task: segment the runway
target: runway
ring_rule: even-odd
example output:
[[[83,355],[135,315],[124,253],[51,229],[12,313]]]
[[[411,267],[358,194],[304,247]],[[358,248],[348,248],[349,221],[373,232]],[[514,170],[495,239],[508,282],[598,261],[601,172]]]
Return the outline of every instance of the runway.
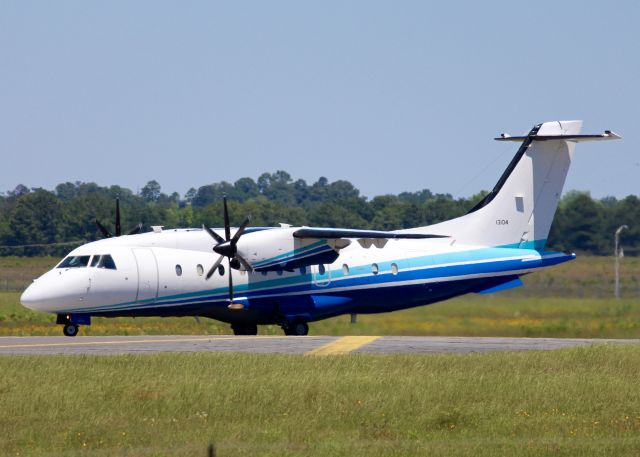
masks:
[[[304,337],[268,336],[90,336],[71,338],[61,337],[0,337],[0,355],[93,355],[144,354],[170,352],[229,352],[298,354],[323,356],[353,353],[386,354],[473,353],[501,351],[551,350],[575,346],[598,344],[640,344],[640,339],[580,339],[544,338],[453,337],[357,336],[308,336]]]

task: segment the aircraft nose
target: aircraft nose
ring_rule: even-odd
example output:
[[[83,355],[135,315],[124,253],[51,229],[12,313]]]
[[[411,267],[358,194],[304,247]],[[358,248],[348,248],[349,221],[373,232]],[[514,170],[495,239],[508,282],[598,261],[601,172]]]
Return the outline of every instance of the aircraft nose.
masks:
[[[37,286],[39,285],[34,281],[22,294],[20,298],[21,304],[26,307],[33,310],[39,310],[44,303],[43,298],[42,288]]]

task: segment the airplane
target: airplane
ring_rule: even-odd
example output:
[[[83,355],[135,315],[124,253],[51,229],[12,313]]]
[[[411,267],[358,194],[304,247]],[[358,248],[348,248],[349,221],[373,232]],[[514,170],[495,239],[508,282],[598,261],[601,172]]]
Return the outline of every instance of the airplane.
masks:
[[[580,135],[582,121],[556,121],[537,124],[525,136],[502,135],[495,140],[520,143],[518,150],[492,190],[465,215],[425,227],[388,231],[309,227],[250,227],[248,218],[238,227],[230,227],[226,198],[223,205],[225,227],[165,229],[155,226],[151,232],[121,235],[118,207],[116,237],[98,223],[107,238],[88,243],[71,251],[60,263],[37,279],[22,293],[21,304],[30,309],[56,314],[65,336],[76,336],[81,325],[90,325],[92,317],[145,316],[191,316],[213,318],[230,324],[235,335],[257,335],[259,325],[280,325],[286,335],[308,335],[310,322],[345,314],[382,313],[435,303],[467,293],[492,293],[522,285],[521,276],[576,258],[574,253],[550,252],[544,248],[577,142],[618,139],[622,137],[608,130],[602,134]]]

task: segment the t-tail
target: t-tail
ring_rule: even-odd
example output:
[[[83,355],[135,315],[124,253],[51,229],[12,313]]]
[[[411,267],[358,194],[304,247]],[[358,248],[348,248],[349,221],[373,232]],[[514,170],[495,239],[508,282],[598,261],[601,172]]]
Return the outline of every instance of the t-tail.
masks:
[[[622,138],[609,130],[602,134],[580,135],[582,121],[554,121],[535,125],[526,136],[511,136],[503,134],[495,140],[520,142],[521,146],[493,189],[476,205],[466,215],[431,226],[408,230],[415,233],[425,232],[451,236],[456,242],[470,245],[497,246],[543,250],[545,246],[556,209],[559,201],[575,147],[578,142],[617,139]]]

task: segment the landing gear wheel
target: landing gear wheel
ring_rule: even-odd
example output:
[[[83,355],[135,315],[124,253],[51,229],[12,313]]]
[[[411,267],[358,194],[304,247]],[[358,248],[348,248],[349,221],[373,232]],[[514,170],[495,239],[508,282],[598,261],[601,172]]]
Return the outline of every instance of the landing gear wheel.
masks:
[[[253,324],[248,324],[244,325],[232,325],[231,327],[233,331],[235,336],[242,335],[249,335],[253,336],[257,335],[258,331],[257,325]]]
[[[79,329],[77,325],[69,323],[64,325],[63,330],[63,334],[68,337],[75,337],[78,333]]]
[[[309,325],[304,321],[298,320],[287,324],[282,327],[284,331],[285,335],[292,336],[304,336],[308,335],[309,329]]]

